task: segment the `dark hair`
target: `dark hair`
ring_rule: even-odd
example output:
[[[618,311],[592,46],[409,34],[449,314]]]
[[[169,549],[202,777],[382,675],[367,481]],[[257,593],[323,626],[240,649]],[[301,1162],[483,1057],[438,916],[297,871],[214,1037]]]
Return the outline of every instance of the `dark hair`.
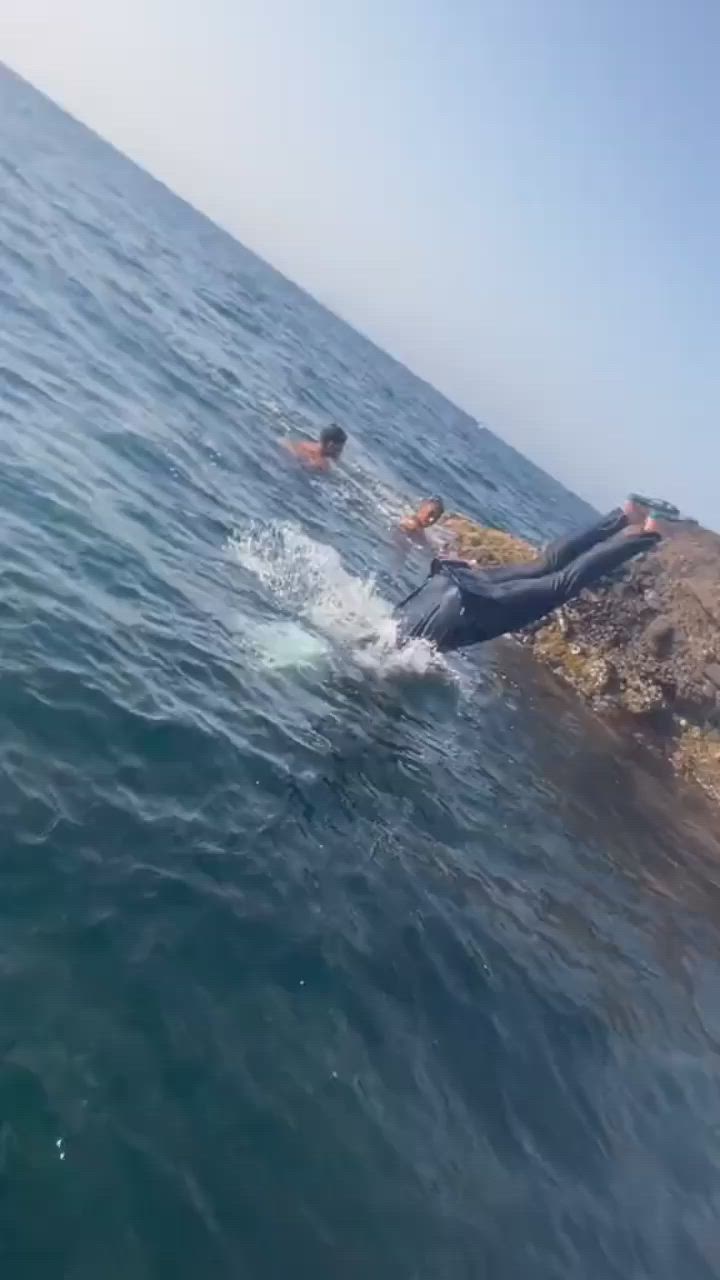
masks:
[[[320,435],[320,441],[323,446],[331,444],[341,447],[347,442],[347,435],[343,428],[337,424],[333,424],[323,429]]]
[[[441,516],[444,512],[444,504],[442,498],[438,496],[434,496],[425,500],[427,504],[431,505],[438,510]]]

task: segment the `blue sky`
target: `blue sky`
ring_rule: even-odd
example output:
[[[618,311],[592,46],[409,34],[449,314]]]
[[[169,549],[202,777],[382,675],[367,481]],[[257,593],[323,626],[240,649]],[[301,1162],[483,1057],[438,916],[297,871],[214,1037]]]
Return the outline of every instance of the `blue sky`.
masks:
[[[0,56],[321,299],[577,490],[602,506],[629,488],[658,491],[719,528],[720,411],[720,3],[711,0],[362,0],[104,0],[0,0]]]

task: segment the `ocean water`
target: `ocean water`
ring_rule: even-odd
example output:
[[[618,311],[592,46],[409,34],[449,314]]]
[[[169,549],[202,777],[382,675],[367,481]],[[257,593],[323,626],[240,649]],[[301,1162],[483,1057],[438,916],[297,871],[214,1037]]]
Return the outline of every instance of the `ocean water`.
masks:
[[[588,517],[583,504],[8,72],[0,70],[0,396],[2,573],[0,587],[0,1251],[3,1277],[75,1280],[301,1280],[670,1280],[719,1276],[720,853],[709,808],[649,761],[627,732],[600,724],[509,641],[442,663],[421,647],[396,655],[389,606],[424,574],[427,556],[399,547],[394,519],[423,493],[539,540]],[[341,467],[325,479],[302,474],[280,445],[336,418],[352,437]]]

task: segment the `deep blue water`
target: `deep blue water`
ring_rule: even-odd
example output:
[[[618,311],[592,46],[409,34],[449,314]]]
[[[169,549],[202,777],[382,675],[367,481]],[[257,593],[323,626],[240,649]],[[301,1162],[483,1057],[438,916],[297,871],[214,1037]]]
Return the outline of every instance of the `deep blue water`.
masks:
[[[426,556],[401,554],[391,528],[398,513],[428,490],[492,522],[541,539],[586,517],[588,509],[470,419],[9,73],[0,71],[0,393],[2,573],[0,583],[0,1252],[3,1276],[117,1280],[311,1277],[315,1280],[630,1280],[719,1276],[720,1100],[718,1093],[720,853],[706,805],[647,761],[628,737],[601,725],[509,642],[436,669],[418,652],[399,664],[387,642],[388,606],[421,576]],[[334,417],[351,433],[346,457],[332,478],[308,478],[279,447],[283,437],[309,435]]]

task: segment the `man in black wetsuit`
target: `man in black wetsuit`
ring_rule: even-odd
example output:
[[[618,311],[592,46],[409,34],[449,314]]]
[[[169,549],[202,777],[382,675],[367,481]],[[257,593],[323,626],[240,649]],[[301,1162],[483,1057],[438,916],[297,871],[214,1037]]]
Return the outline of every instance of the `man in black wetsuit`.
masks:
[[[423,638],[445,652],[473,645],[522,628],[541,619],[632,558],[654,547],[660,541],[662,520],[633,497],[622,506],[587,529],[555,541],[533,562],[484,570],[465,560],[434,559],[426,582],[396,607],[395,613],[398,623],[398,643],[402,645],[415,638]],[[676,510],[663,503],[666,513]]]

